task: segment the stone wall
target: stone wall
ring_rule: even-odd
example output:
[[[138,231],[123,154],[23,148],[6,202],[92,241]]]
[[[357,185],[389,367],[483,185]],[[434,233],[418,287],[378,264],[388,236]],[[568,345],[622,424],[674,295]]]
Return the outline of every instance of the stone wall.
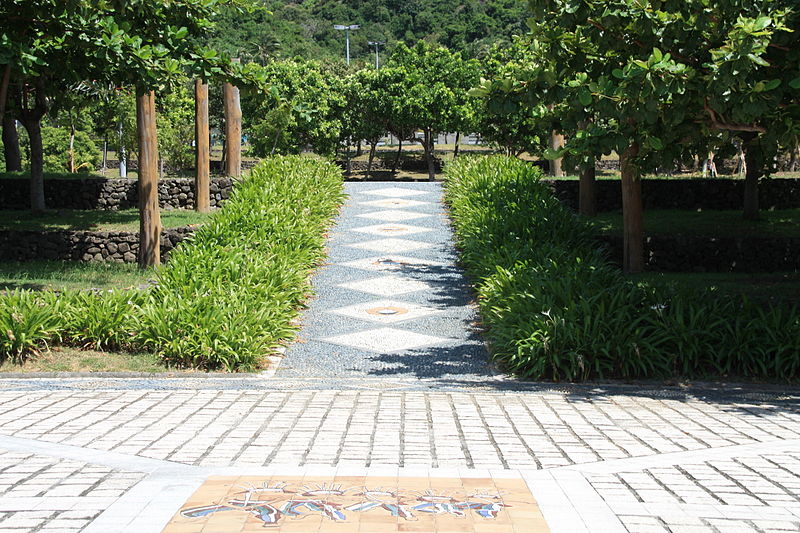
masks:
[[[136,263],[139,246],[139,232],[103,232],[62,230],[52,231],[0,230],[0,261],[60,260],[92,262],[93,261],[103,262]],[[161,257],[165,259],[176,246],[195,231],[192,227],[166,229],[161,235]]]
[[[106,209],[113,210],[133,208],[138,206],[137,180],[113,178],[87,178],[85,179],[57,179],[45,181],[45,190],[46,204],[48,208],[85,210],[90,209]],[[185,209],[194,209],[194,178],[171,178],[159,180],[159,200],[162,208]],[[25,179],[0,179],[0,209],[28,209],[30,205],[29,194],[29,181]],[[210,185],[211,207],[218,206],[229,197],[233,186],[233,180],[229,178],[213,178]]]
[[[721,237],[648,236],[645,243],[646,269],[653,271],[678,272],[779,272],[800,270],[800,238]],[[603,236],[598,238],[609,251],[609,259],[620,265],[623,251],[623,237]]]
[[[738,210],[743,208],[744,184],[743,180],[717,179],[643,179],[642,184],[643,201],[645,209],[679,209]],[[760,205],[762,209],[783,209],[800,207],[800,179],[765,179],[760,182],[759,187]],[[616,211],[622,208],[620,181],[616,180],[598,180],[596,184],[597,198],[598,211]],[[571,208],[577,210],[578,202],[579,182],[575,180],[544,180],[551,187],[558,198]]]

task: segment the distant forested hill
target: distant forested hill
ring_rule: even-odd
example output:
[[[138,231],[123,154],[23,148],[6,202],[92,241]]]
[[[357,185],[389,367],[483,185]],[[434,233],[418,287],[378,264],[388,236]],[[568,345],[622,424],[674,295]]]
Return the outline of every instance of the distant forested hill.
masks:
[[[215,45],[224,51],[248,59],[256,60],[272,57],[338,58],[344,56],[344,35],[333,28],[333,24],[360,24],[363,28],[351,34],[351,57],[356,61],[369,62],[373,60],[367,41],[386,41],[389,52],[396,42],[412,43],[423,39],[440,43],[452,49],[462,50],[469,56],[476,57],[497,41],[509,40],[512,35],[524,32],[527,14],[524,0],[470,0],[459,2],[448,0],[309,0],[303,1],[263,0],[264,7],[273,13],[257,12],[246,15],[225,15],[220,24]]]

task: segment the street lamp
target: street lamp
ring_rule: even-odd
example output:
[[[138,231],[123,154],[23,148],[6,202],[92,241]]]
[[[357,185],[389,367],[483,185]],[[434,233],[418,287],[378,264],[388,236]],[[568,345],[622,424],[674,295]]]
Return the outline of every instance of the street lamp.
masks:
[[[356,30],[360,28],[360,25],[355,24],[353,25],[334,25],[335,30],[344,30],[346,35],[346,61],[348,66],[350,63],[350,43],[349,34],[351,30]]]
[[[379,59],[379,48],[387,43],[379,41],[369,41],[368,44],[375,47],[375,65],[376,70],[378,70],[380,66]]]

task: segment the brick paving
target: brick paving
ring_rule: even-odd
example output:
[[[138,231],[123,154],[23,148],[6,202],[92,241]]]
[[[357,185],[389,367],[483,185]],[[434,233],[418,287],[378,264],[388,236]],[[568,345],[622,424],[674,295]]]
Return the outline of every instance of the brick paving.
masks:
[[[800,389],[698,384],[685,387],[607,384],[569,385],[515,382],[492,371],[473,325],[474,316],[460,271],[456,268],[442,209],[435,202],[438,185],[364,185],[371,195],[351,186],[352,201],[359,202],[332,235],[332,264],[316,281],[331,280],[305,318],[304,342],[291,348],[276,375],[219,377],[15,376],[0,379],[0,532],[173,533],[234,533],[259,530],[354,533],[389,531],[515,533],[767,533],[800,532]],[[376,253],[401,253],[429,268],[438,247],[449,254],[446,264],[423,273],[374,270]],[[375,239],[387,226],[403,238]],[[397,349],[385,350],[372,337],[378,335]],[[410,290],[402,295],[384,294],[394,286]],[[422,282],[441,291],[418,290]],[[379,311],[401,309],[402,317]]]

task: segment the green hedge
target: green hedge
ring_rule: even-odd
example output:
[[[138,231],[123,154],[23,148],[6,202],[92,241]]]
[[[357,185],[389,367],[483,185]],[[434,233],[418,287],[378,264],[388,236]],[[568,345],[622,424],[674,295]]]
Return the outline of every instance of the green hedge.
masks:
[[[631,281],[613,267],[593,239],[590,225],[563,206],[540,180],[542,171],[517,159],[494,157],[461,158],[446,168],[446,200],[450,208],[463,263],[476,284],[482,316],[493,355],[506,368],[525,378],[579,381],[598,378],[647,378],[728,376],[777,379],[795,379],[800,369],[800,309],[768,308],[712,293],[681,292],[672,286],[652,286]]]
[[[282,341],[292,337],[295,329],[292,323],[309,291],[308,274],[324,258],[324,234],[343,199],[341,169],[330,163],[296,156],[272,158],[258,165],[236,189],[221,211],[215,214],[193,237],[172,253],[168,264],[158,272],[158,286],[146,292],[90,293],[86,292],[44,293],[17,291],[0,298],[0,359],[12,358],[20,362],[49,343],[66,343],[102,348],[146,350],[160,354],[169,365],[204,369],[253,370]]]

